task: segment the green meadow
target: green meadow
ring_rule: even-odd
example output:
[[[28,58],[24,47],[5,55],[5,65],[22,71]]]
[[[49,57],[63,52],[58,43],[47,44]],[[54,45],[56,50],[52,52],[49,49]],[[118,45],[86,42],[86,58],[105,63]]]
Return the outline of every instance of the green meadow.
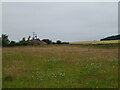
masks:
[[[8,47],[2,48],[2,71],[3,75],[2,80],[3,80],[2,84],[3,88],[117,88],[118,86],[118,48],[116,47],[106,48],[108,47],[99,47],[91,46],[71,45],[46,45],[44,46],[38,46]]]

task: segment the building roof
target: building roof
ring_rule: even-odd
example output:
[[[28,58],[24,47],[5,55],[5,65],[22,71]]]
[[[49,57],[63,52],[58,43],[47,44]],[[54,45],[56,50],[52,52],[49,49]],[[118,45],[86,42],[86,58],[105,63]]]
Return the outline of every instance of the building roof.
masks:
[[[46,45],[47,43],[39,39],[34,39],[32,40],[28,40],[29,43],[35,44]]]

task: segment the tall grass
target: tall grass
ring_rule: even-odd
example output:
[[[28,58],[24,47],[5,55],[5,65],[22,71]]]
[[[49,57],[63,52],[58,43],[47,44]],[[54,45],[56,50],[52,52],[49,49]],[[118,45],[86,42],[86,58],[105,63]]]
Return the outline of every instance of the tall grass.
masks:
[[[49,45],[51,46],[25,47],[24,47],[3,48],[2,56],[3,56],[2,60],[3,64],[3,88],[117,88],[118,86],[118,52],[117,48],[110,48],[112,49],[104,48],[97,48],[91,47],[90,49],[88,45],[87,47],[81,46],[61,45]]]

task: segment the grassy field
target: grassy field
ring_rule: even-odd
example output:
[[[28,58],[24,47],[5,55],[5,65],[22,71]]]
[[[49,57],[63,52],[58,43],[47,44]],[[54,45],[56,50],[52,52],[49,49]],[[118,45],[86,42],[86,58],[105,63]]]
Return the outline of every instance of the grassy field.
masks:
[[[106,41],[82,41],[74,42],[70,42],[70,44],[114,44],[120,42],[120,40],[110,40]]]
[[[117,47],[113,48],[97,48],[88,46],[70,45],[48,45],[50,46],[26,47],[19,47],[3,48],[2,56],[3,72],[3,88],[117,88],[118,86],[118,49]]]

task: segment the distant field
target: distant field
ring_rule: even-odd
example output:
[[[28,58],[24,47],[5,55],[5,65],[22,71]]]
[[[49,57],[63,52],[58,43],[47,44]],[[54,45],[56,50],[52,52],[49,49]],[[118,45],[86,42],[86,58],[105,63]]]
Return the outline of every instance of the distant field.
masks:
[[[120,42],[120,40],[111,40],[107,41],[84,41],[74,42],[70,42],[70,44],[114,44]]]
[[[48,46],[28,47],[19,47],[3,48],[2,56],[2,60],[3,66],[2,64],[3,76],[3,84],[2,82],[3,88],[117,88],[118,86],[118,49],[117,47],[113,48],[100,48],[88,47],[72,45],[48,45]]]

